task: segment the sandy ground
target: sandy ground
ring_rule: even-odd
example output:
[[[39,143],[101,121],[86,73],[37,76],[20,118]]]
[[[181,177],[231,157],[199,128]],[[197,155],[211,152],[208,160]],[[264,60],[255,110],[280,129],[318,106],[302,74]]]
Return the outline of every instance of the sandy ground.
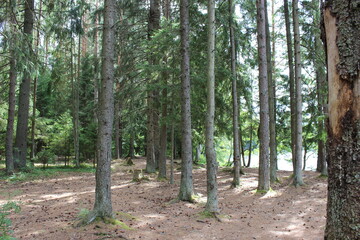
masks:
[[[85,209],[92,209],[94,202],[95,177],[90,173],[65,173],[57,177],[29,182],[14,183],[0,182],[1,191],[0,204],[9,199],[20,202],[21,212],[11,216],[13,223],[13,236],[19,239],[47,239],[51,240],[80,239],[154,239],[164,240],[189,239],[193,240],[202,239],[224,239],[228,240],[237,239],[323,239],[323,235],[325,224],[327,186],[326,179],[319,178],[317,173],[308,171],[304,172],[304,178],[306,185],[298,188],[292,186],[289,177],[292,172],[284,171],[278,172],[282,182],[272,187],[274,191],[267,194],[255,194],[257,183],[257,169],[245,169],[246,175],[241,177],[241,188],[233,189],[229,188],[232,178],[231,172],[219,169],[218,177],[219,189],[219,205],[221,209],[221,223],[215,219],[208,219],[199,214],[204,209],[206,192],[206,176],[205,169],[194,169],[194,185],[196,193],[203,196],[197,204],[182,202],[167,204],[178,195],[180,172],[176,171],[174,185],[156,179],[156,175],[148,175],[150,181],[132,182],[132,174],[129,169],[141,169],[145,167],[144,159],[134,159],[135,166],[128,167],[122,165],[123,161],[119,160],[113,162],[112,187],[112,194],[113,210],[116,214],[117,219],[121,220],[132,229],[127,230],[119,226],[107,225],[100,223],[95,223],[85,227],[77,228],[72,227],[80,212]]]

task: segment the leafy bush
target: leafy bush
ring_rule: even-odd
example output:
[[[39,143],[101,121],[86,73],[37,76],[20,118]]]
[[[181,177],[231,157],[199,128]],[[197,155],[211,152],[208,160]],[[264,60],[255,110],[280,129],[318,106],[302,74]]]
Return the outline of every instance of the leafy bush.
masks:
[[[12,232],[10,228],[12,223],[10,219],[7,216],[14,212],[17,213],[21,210],[19,205],[18,205],[14,202],[8,202],[0,207],[0,239],[15,239],[9,235],[12,233]]]
[[[37,154],[35,160],[36,161],[41,162],[43,164],[43,168],[45,168],[46,164],[52,163],[55,160],[56,156],[53,152],[47,149],[42,151],[38,153]]]

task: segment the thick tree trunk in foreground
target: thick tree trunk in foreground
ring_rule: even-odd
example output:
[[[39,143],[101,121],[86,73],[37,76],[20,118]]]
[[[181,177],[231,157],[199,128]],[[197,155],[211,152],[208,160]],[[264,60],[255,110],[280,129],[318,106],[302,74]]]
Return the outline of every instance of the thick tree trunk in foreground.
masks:
[[[291,124],[290,122],[291,130],[291,146],[292,158],[293,168],[295,168],[295,89],[294,84],[295,86],[294,73],[294,64],[293,57],[292,38],[291,31],[290,16],[289,11],[288,0],[284,0],[284,14],[286,29],[287,51],[288,58],[289,76],[290,98],[290,104]]]
[[[217,172],[218,165],[217,161],[214,143],[214,133],[215,103],[215,0],[208,0],[208,43],[207,56],[208,60],[207,93],[207,110],[205,128],[206,126],[205,132],[206,136],[205,137],[206,164],[207,166],[207,201],[205,209],[210,212],[216,213],[219,212],[218,203],[218,195]]]
[[[266,23],[265,4],[265,0],[257,0],[257,22],[258,38],[257,36],[258,43],[259,65],[259,84],[260,106],[260,142],[259,165],[259,174],[258,191],[267,191],[270,189],[269,156],[269,145],[270,141],[269,130],[269,123],[268,82],[267,66],[266,33]]]
[[[114,110],[114,96],[113,92],[114,74],[114,63],[115,41],[115,30],[114,26],[115,22],[115,4],[114,0],[105,0],[104,11],[104,20],[102,56],[103,56],[102,67],[101,92],[99,106],[99,124],[97,148],[98,158],[96,173],[95,206],[94,207],[93,212],[95,216],[103,218],[112,217],[111,186],[111,159],[112,161],[111,150]]]
[[[358,1],[342,0],[335,0],[331,1],[326,1],[323,11],[323,17],[325,29],[325,42],[327,58],[329,94],[328,155],[328,169],[329,173],[328,184],[328,194],[327,219],[325,235],[325,239],[360,239],[360,144],[360,31],[360,6]]]
[[[239,140],[239,114],[237,93],[236,64],[236,55],[234,31],[233,25],[234,9],[233,1],[229,0],[229,11],[230,17],[229,21],[230,35],[230,39],[231,61],[231,68],[232,92],[233,110],[233,145],[234,153],[233,151],[234,173],[232,186],[236,187],[240,185],[240,153],[239,149],[240,145]]]
[[[300,43],[299,15],[298,0],[293,0],[293,15],[294,35],[295,71],[295,96],[296,100],[295,107],[296,124],[295,125],[296,129],[295,136],[295,160],[294,175],[293,184],[296,186],[303,185],[302,168],[302,97],[301,92],[302,88],[301,69]]]
[[[192,165],[192,144],[191,121],[191,104],[190,73],[190,65],[189,42],[189,0],[180,0],[180,19],[181,41],[181,54],[182,58],[181,65],[181,104],[182,126],[181,152],[182,162],[181,175],[181,179],[179,195],[179,199],[185,201],[193,201],[193,188]]]
[[[30,69],[25,70],[23,75],[23,79],[20,85],[19,95],[18,112],[18,117],[16,135],[14,149],[14,165],[15,169],[26,167],[27,147],[28,119],[29,121],[29,106],[30,90],[31,80],[30,73]],[[31,50],[32,46],[33,39],[32,34],[33,30],[34,18],[34,0],[28,0],[25,2],[24,23],[24,33],[26,36],[26,43]]]

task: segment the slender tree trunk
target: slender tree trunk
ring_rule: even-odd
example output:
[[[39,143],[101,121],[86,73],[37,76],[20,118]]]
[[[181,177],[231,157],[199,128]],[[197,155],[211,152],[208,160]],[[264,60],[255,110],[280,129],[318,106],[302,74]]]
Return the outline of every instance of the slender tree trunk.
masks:
[[[157,91],[151,90],[148,91],[147,102],[148,111],[147,113],[148,117],[147,122],[147,145],[146,154],[147,152],[146,172],[151,173],[156,171],[158,156],[158,150],[159,138],[157,138],[158,122],[157,116],[158,114],[156,110],[157,105]],[[148,25],[148,39],[151,40],[151,37],[154,31],[160,28],[160,17],[159,0],[150,0],[149,22]],[[155,64],[155,59],[150,57],[149,62],[151,64]],[[149,81],[152,82],[152,80]]]
[[[9,78],[9,82],[8,115],[7,123],[6,138],[6,172],[8,175],[12,175],[14,171],[13,145],[14,123],[15,116],[16,94],[16,82],[17,76],[16,65],[17,67],[15,48],[13,45],[10,49],[10,61]],[[14,6],[15,0],[11,0],[9,3],[9,10],[11,14],[10,21],[11,27],[13,30],[14,36],[10,44],[12,45],[16,43],[16,33],[15,29]]]
[[[293,15],[294,35],[295,71],[295,89],[296,105],[295,109],[296,119],[295,147],[295,158],[294,179],[293,184],[296,186],[303,185],[302,168],[302,98],[301,91],[302,89],[301,70],[300,42],[299,16],[298,0],[293,0]]]
[[[268,92],[267,55],[266,32],[266,13],[265,0],[257,0],[257,18],[258,40],[259,66],[259,78],[260,112],[260,142],[259,165],[259,176],[258,191],[268,191],[270,188],[269,157],[269,146],[270,142],[269,125],[269,103],[268,101],[269,97]]]
[[[208,56],[207,93],[207,110],[205,128],[205,144],[207,172],[207,202],[205,207],[206,211],[210,212],[215,213],[219,212],[218,203],[218,192],[217,175],[217,171],[218,165],[216,157],[214,138],[214,129],[215,107],[215,0],[208,0],[208,45],[207,52]]]
[[[253,130],[252,115],[251,118],[250,133],[249,151],[248,160],[248,165],[247,163],[246,167],[250,167],[251,163],[252,148],[253,136]]]
[[[79,33],[78,40],[78,48],[77,69],[77,76],[74,81],[73,104],[74,109],[73,116],[74,139],[74,145],[75,163],[76,167],[80,167],[80,148],[79,144],[80,132],[79,108],[80,102],[79,96],[79,92],[81,73],[81,38]]]
[[[171,150],[170,167],[170,184],[174,184],[174,146],[175,148],[174,143],[174,130],[175,132],[174,126],[174,122],[171,126]]]
[[[102,72],[101,86],[102,90],[100,95],[99,112],[99,129],[97,149],[98,155],[98,162],[96,170],[96,183],[94,212],[96,216],[101,218],[112,217],[111,186],[111,147],[114,111],[114,98],[113,94],[114,76],[114,63],[115,41],[115,0],[105,0],[104,9],[104,19],[102,57],[103,55],[102,67],[101,74]]]
[[[130,158],[134,158],[135,156],[134,141],[134,136],[135,138],[133,130],[130,134],[130,139],[129,143],[130,141],[129,150],[129,156]]]
[[[239,139],[241,152],[241,156],[244,168],[245,166],[246,168],[245,157],[244,143],[243,140],[243,131],[242,133],[241,123],[239,126]]]
[[[360,72],[359,68],[360,64],[360,9],[358,1],[342,0],[325,1],[323,11],[324,31],[325,29],[324,37],[326,49],[328,73],[329,99],[328,140],[328,169],[329,173],[328,184],[328,194],[327,217],[325,235],[325,239],[342,239],[346,240],[355,239],[360,239],[360,141]]]
[[[118,99],[115,100],[114,113],[114,124],[115,132],[114,136],[115,148],[115,155],[116,159],[120,159],[121,158],[120,151],[120,103]]]
[[[30,74],[31,68],[24,70],[23,79],[20,85],[19,96],[17,125],[15,142],[14,149],[14,168],[17,169],[21,168],[26,167],[27,147],[28,120],[29,118],[29,104],[30,92],[31,78]],[[34,0],[28,0],[25,2],[24,23],[24,34],[27,38],[26,39],[26,43],[31,50],[32,46],[33,39],[32,34],[33,30],[34,18]]]
[[[182,56],[181,65],[181,121],[182,125],[181,154],[182,161],[181,172],[181,176],[180,189],[179,193],[178,198],[183,201],[193,201],[193,197],[194,193],[193,189],[192,166],[192,144],[191,121],[191,99],[190,76],[190,64],[189,41],[189,9],[190,5],[188,0],[180,0],[180,23],[181,45],[181,58]]]
[[[267,11],[267,5],[265,0],[265,12],[266,18],[265,16],[266,26],[266,34],[267,56],[267,61],[268,83],[269,105],[269,120],[270,142],[270,182],[273,183],[277,181],[277,160],[276,139],[276,124],[275,101],[275,91],[274,93],[275,83],[273,73],[273,67],[274,69],[272,58],[271,43],[269,27],[269,23]]]
[[[289,76],[290,96],[291,125],[291,147],[292,157],[293,169],[295,169],[295,115],[295,93],[294,66],[293,55],[292,40],[291,31],[290,16],[289,11],[288,0],[284,0],[284,13],[286,28],[287,49],[288,57]]]
[[[234,173],[232,185],[235,187],[240,186],[240,167],[239,134],[239,125],[238,118],[239,120],[237,95],[236,72],[236,56],[234,30],[233,26],[234,6],[233,1],[229,0],[229,18],[230,40],[231,64],[231,70],[232,90],[233,112],[233,146],[234,152],[233,156],[234,166]]]
[[[162,116],[163,120],[161,124],[160,136],[160,140],[159,167],[159,178],[166,178],[166,160],[167,140],[167,126],[166,122],[167,114],[167,105],[166,101],[167,97],[167,91],[166,86],[162,91],[163,102],[162,105]],[[163,76],[165,77],[163,83],[165,87],[167,84],[167,79],[166,81],[167,76]]]
[[[162,75],[163,81],[162,83],[164,87],[161,92],[162,96],[162,101],[161,106],[162,110],[161,115],[162,119],[160,129],[160,136],[159,167],[159,173],[158,177],[161,178],[166,178],[166,161],[167,139],[167,125],[166,121],[167,117],[167,83],[168,85],[167,80],[169,78],[169,74],[166,70]],[[170,18],[170,1],[166,0],[164,4],[165,6],[164,13],[166,19],[169,20]],[[163,61],[166,65],[168,61],[166,53],[163,59]]]
[[[33,90],[33,104],[32,109],[31,128],[31,151],[30,155],[31,163],[34,164],[33,162],[36,154],[36,144],[35,140],[36,122],[36,112],[37,92],[37,83],[38,77],[34,77]],[[36,43],[36,54],[38,53],[38,49],[40,44],[40,27],[42,12],[42,1],[40,1],[38,20]]]
[[[318,123],[318,132],[317,136],[318,140],[318,152],[317,171],[322,173],[322,175],[327,176],[327,170],[325,140],[326,132],[325,134],[324,119],[320,116],[325,116],[324,107],[327,102],[326,98],[327,88],[323,87],[326,86],[326,77],[324,63],[324,47],[321,41],[320,30],[319,28],[314,29],[315,45],[315,51],[313,63],[315,67],[316,75],[317,92],[318,108],[318,112],[319,116],[317,121]],[[320,22],[320,8],[321,0],[314,0],[312,1],[314,12],[314,26],[319,26]]]
[[[94,80],[93,78],[94,84],[94,90],[93,94],[94,98],[94,113],[93,111],[94,117],[94,122],[96,127],[98,127],[98,110],[99,90],[99,78],[98,80],[99,72],[99,68],[98,49],[98,15],[96,15],[95,18],[94,38],[94,50],[93,48],[94,54]],[[93,163],[95,168],[95,164],[97,161],[97,152],[95,149],[94,155],[94,159]],[[96,10],[98,7],[98,0],[96,0],[95,4]]]

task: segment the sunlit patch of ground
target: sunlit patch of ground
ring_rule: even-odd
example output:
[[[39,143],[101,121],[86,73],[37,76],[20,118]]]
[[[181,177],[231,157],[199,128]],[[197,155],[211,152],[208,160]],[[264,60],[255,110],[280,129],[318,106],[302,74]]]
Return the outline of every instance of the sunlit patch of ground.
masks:
[[[133,230],[126,230],[118,226],[111,226],[100,223],[95,223],[85,227],[76,228],[72,226],[83,209],[92,210],[94,202],[95,178],[93,173],[68,173],[30,182],[22,182],[12,183],[0,181],[0,203],[4,203],[9,200],[18,201],[22,209],[20,213],[11,215],[14,236],[20,239],[60,239],[119,239],[123,237],[129,239],[189,239],[194,240],[201,239],[224,239],[228,240],[253,239],[322,239],[325,223],[326,195],[326,179],[318,178],[318,174],[314,172],[308,172],[304,173],[306,186],[297,188],[293,187],[289,178],[291,172],[279,171],[279,176],[282,181],[272,186],[273,190],[265,194],[255,193],[257,185],[257,169],[244,169],[247,175],[241,176],[241,187],[231,189],[232,175],[229,171],[218,171],[219,196],[219,205],[222,215],[226,216],[221,223],[215,218],[199,218],[199,213],[203,211],[206,201],[206,174],[205,169],[194,169],[194,190],[198,197],[197,203],[179,202],[169,204],[170,201],[176,199],[179,188],[180,175],[178,170],[175,174],[175,184],[171,185],[166,181],[158,181],[156,174],[144,174],[150,181],[133,182],[131,169],[145,169],[145,162],[144,158],[134,159],[135,166],[123,166],[124,160],[114,160],[112,175],[112,200],[114,212],[123,213],[114,215]],[[178,163],[175,168],[179,167]]]

